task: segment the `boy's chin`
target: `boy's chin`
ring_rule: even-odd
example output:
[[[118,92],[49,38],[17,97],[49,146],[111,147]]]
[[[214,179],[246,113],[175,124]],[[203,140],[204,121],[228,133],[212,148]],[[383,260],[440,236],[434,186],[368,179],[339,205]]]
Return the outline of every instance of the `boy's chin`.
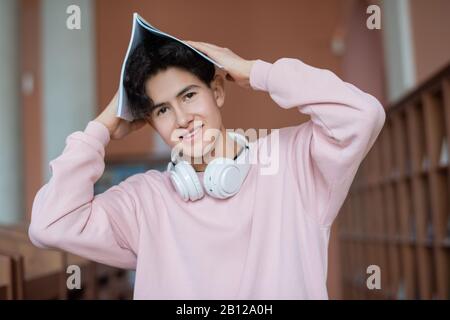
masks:
[[[183,160],[190,162],[197,160],[198,162],[196,163],[203,163],[202,159],[212,150],[214,146],[214,142],[204,142],[203,140],[203,143],[198,143],[194,145],[183,145],[182,152],[183,156]]]

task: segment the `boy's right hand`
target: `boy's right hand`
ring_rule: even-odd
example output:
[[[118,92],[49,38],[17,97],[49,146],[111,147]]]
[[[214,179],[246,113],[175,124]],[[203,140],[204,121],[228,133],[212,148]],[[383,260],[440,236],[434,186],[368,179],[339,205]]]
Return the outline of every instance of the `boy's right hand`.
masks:
[[[108,105],[103,111],[95,120],[101,123],[107,127],[109,131],[111,139],[116,140],[121,139],[130,133],[137,130],[141,128],[145,125],[146,121],[143,119],[138,120],[134,120],[131,122],[127,121],[116,116],[117,112],[118,104],[118,90]]]

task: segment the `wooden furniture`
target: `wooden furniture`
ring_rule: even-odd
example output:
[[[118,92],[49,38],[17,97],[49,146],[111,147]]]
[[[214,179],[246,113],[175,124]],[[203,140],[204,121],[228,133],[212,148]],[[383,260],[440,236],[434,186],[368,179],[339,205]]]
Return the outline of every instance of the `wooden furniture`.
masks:
[[[102,300],[125,300],[132,299],[133,295],[133,289],[130,283],[130,273],[125,270],[115,268],[104,265],[97,264],[96,273],[96,298]]]
[[[52,299],[132,299],[132,287],[129,280],[129,272],[119,269],[105,266],[71,254],[56,250],[45,250],[35,247],[28,238],[27,225],[0,227],[0,299],[37,299],[41,300]],[[79,267],[81,272],[81,289],[67,289],[67,279],[71,274],[67,272],[67,266],[75,265]]]
[[[23,258],[19,254],[5,251],[0,251],[0,300],[22,299],[24,291],[23,270]]]
[[[341,241],[344,299],[450,299],[450,175],[449,171],[450,127],[450,65],[449,65],[423,84],[413,90],[397,103],[388,108],[386,123],[375,144],[361,165],[349,194],[337,219]],[[377,265],[381,268],[382,290],[369,290],[365,282],[369,276],[366,271],[369,265]]]
[[[41,250],[33,245],[28,238],[26,230],[21,226],[15,226],[13,227],[0,227],[0,251],[6,251],[13,252],[19,255],[23,258],[24,265],[23,269],[24,291],[23,298],[30,299],[40,298],[41,299],[61,299],[65,298],[65,281],[63,272],[64,268],[64,253],[53,250]]]

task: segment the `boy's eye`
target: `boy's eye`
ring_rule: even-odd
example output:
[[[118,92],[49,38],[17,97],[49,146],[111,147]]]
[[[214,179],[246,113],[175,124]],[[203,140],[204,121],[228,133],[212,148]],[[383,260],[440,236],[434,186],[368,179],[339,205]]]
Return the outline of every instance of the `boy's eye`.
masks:
[[[158,116],[161,114],[165,113],[167,108],[168,107],[163,106],[161,107],[160,107],[157,113],[157,117]]]
[[[156,113],[156,116],[160,116],[160,115],[165,113],[166,112],[168,108],[165,106],[161,106],[163,107],[160,107]],[[187,93],[184,97],[188,97],[190,99],[197,93],[195,92],[189,92],[191,93]]]
[[[196,93],[195,92],[191,92],[187,94],[184,96],[189,98],[189,99],[193,97]]]

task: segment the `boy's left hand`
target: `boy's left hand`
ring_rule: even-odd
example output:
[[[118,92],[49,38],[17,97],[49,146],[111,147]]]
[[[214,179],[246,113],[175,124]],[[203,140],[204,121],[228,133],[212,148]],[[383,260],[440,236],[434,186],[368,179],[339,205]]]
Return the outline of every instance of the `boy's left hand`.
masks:
[[[246,60],[242,58],[227,48],[223,48],[209,43],[192,41],[186,40],[182,40],[187,43],[196,49],[200,51],[215,61],[223,66],[226,72],[226,79],[235,83],[244,88],[251,88],[249,81],[251,69],[256,60]]]

